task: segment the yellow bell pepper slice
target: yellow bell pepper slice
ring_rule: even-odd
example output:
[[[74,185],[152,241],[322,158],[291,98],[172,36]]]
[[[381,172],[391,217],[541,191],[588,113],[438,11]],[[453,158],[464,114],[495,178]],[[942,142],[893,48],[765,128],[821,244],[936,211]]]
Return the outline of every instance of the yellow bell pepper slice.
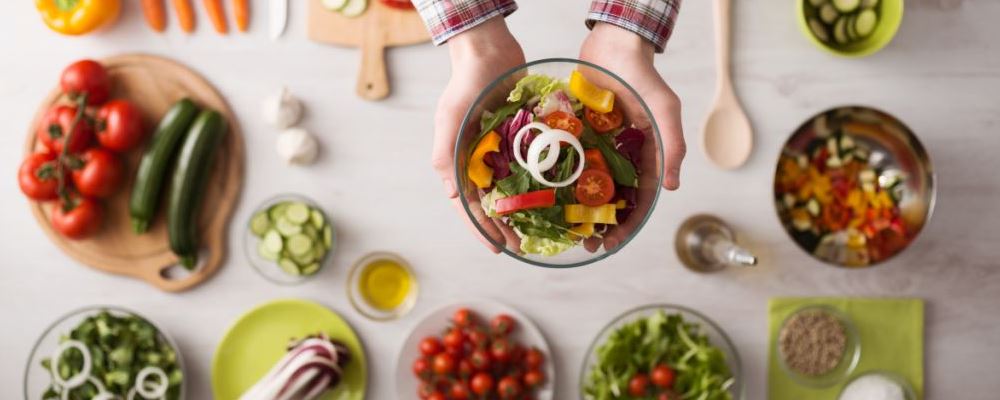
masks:
[[[584,223],[573,226],[570,230],[570,233],[577,236],[581,238],[590,238],[595,232],[595,224],[591,223]]]
[[[484,158],[489,152],[498,152],[501,139],[500,135],[494,131],[489,131],[480,141],[476,146],[470,158],[467,173],[468,177],[478,188],[485,189],[492,186],[493,173],[493,169],[485,163]]]
[[[578,70],[573,70],[570,76],[569,83],[569,90],[572,95],[581,101],[582,104],[594,111],[601,113],[610,113],[614,107],[614,93],[608,90],[599,87],[589,82]]]
[[[591,207],[578,204],[569,204],[564,207],[565,211],[564,214],[566,222],[573,224],[596,223],[602,224],[617,225],[616,213],[617,209],[615,204],[607,204],[595,207]]]
[[[43,20],[51,30],[68,35],[82,35],[93,31],[113,21],[118,17],[121,7],[120,0],[36,0],[35,5]]]

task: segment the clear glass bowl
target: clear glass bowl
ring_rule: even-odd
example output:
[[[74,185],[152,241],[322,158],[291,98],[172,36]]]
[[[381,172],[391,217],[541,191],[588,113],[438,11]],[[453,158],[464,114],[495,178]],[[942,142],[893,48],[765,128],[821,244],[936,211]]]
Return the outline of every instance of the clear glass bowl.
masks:
[[[634,89],[617,75],[597,65],[574,59],[553,58],[534,61],[510,70],[502,75],[485,88],[467,112],[455,148],[455,180],[462,205],[478,231],[505,254],[527,263],[542,267],[561,268],[578,267],[604,259],[622,249],[641,229],[651,214],[656,203],[662,179],[663,161],[663,148],[658,129],[647,106]],[[520,240],[515,232],[501,221],[488,218],[482,209],[480,199],[485,194],[468,179],[466,172],[473,145],[480,135],[480,119],[484,111],[493,111],[504,104],[509,93],[519,79],[529,74],[542,74],[561,79],[568,79],[572,70],[579,70],[592,82],[615,93],[615,106],[621,109],[628,123],[639,129],[645,134],[636,199],[636,207],[628,218],[619,225],[610,227],[603,240],[593,238],[562,253],[554,256],[524,254],[520,248]]]
[[[733,383],[729,389],[735,400],[740,400],[744,398],[744,384],[742,376],[741,359],[735,346],[727,334],[713,321],[699,312],[683,306],[668,304],[652,304],[635,308],[625,312],[606,325],[589,345],[582,367],[579,380],[580,399],[589,399],[584,394],[585,386],[588,380],[589,373],[597,361],[597,348],[603,344],[614,331],[626,324],[642,318],[646,318],[660,311],[664,311],[668,314],[680,314],[685,322],[694,323],[700,326],[704,334],[708,336],[709,342],[723,352],[728,367],[734,379]]]
[[[367,255],[358,260],[351,268],[347,282],[347,289],[349,302],[355,310],[367,318],[377,321],[389,321],[400,318],[412,310],[418,297],[419,287],[416,276],[409,263],[396,254],[387,252],[375,252]],[[409,290],[403,302],[392,310],[384,310],[370,304],[359,289],[364,267],[380,260],[387,260],[397,263],[410,275]]]
[[[39,400],[48,388],[52,381],[50,371],[42,367],[41,363],[42,359],[50,357],[59,344],[62,336],[67,334],[75,328],[86,318],[105,310],[117,316],[137,317],[151,324],[157,331],[162,339],[166,341],[176,354],[177,362],[184,376],[181,384],[180,399],[185,399],[186,388],[189,377],[183,361],[183,357],[177,344],[158,324],[139,314],[121,307],[114,306],[94,305],[75,310],[59,318],[46,328],[36,342],[30,353],[24,376],[24,399]]]
[[[824,305],[810,305],[802,307],[788,315],[782,322],[775,338],[773,348],[781,370],[795,382],[804,386],[816,388],[825,388],[844,381],[851,375],[859,363],[861,355],[861,341],[857,328],[848,316],[842,312],[832,307]],[[790,319],[801,313],[819,311],[827,313],[838,319],[844,328],[847,340],[844,353],[837,366],[827,373],[816,376],[806,375],[793,370],[786,364],[780,349],[780,338],[781,332]]]
[[[846,383],[838,396],[838,400],[842,399],[843,396],[849,386],[855,381],[863,377],[877,375],[884,377],[898,384],[902,389],[905,400],[917,400],[916,392],[911,383],[905,378],[895,373],[887,371],[875,370],[877,371],[868,371],[857,375],[852,378]]]
[[[280,194],[265,201],[255,209],[246,222],[244,226],[243,243],[244,253],[251,266],[263,277],[269,281],[283,285],[293,285],[302,283],[320,274],[332,258],[338,243],[336,228],[326,211],[315,202],[307,197],[296,194]],[[254,235],[250,228],[250,220],[259,212],[267,210],[273,205],[287,201],[292,201],[304,203],[310,207],[320,212],[331,227],[332,233],[332,244],[331,248],[320,262],[320,268],[315,273],[308,275],[292,275],[283,271],[275,261],[267,260],[258,253],[258,246],[261,239]]]

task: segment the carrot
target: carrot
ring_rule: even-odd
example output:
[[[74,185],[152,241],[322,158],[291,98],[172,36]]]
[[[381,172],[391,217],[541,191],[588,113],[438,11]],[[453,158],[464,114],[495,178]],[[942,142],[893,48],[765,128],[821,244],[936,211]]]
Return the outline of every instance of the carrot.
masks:
[[[194,31],[195,27],[195,15],[190,0],[172,0],[173,5],[177,14],[178,20],[182,30],[189,33]]]
[[[239,31],[244,32],[248,30],[249,21],[250,17],[249,2],[248,0],[233,0],[233,11],[235,20]]]
[[[222,3],[222,0],[204,0],[203,4],[217,32],[221,34],[226,34],[228,30],[225,14]]]
[[[154,31],[161,32],[165,31],[166,21],[165,9],[164,7],[163,0],[142,0],[142,7],[147,23]]]

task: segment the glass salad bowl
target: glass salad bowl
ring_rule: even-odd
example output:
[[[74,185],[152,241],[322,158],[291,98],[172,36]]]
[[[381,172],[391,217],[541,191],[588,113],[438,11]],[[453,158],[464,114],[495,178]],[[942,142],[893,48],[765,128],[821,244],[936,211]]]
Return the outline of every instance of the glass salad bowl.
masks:
[[[735,346],[722,328],[706,316],[697,311],[683,306],[667,304],[651,304],[629,310],[620,315],[605,326],[589,345],[580,374],[580,399],[611,398],[609,393],[590,393],[594,390],[626,391],[629,386],[630,377],[634,375],[638,366],[622,367],[621,362],[635,363],[640,354],[650,354],[652,348],[665,343],[668,347],[664,361],[659,357],[661,363],[665,363],[674,373],[670,390],[673,394],[687,398],[720,398],[715,390],[725,390],[732,400],[740,400],[745,396],[740,357]],[[698,371],[698,376],[684,376],[677,366],[682,363],[688,364],[686,370]],[[682,392],[703,389],[707,382],[714,382],[713,392],[687,393]],[[720,360],[728,371],[728,378],[718,373]],[[687,337],[680,337],[681,326],[686,326]],[[612,359],[616,360],[614,365],[600,365]],[[641,371],[651,377],[657,375],[648,371]],[[653,320],[664,314],[666,319]],[[658,335],[660,339],[655,339],[650,335]],[[690,365],[694,361],[700,365]]]
[[[163,330],[153,322],[134,312],[120,307],[96,305],[75,310],[59,318],[45,329],[35,344],[30,354],[24,377],[24,398],[32,400],[68,398],[76,398],[71,396],[60,396],[49,391],[55,383],[51,370],[43,365],[51,365],[53,355],[64,350],[68,361],[57,363],[57,369],[69,366],[76,368],[85,368],[80,347],[88,348],[91,373],[86,378],[67,376],[65,382],[74,388],[70,395],[74,394],[93,399],[122,399],[159,398],[169,400],[184,400],[187,377],[181,353],[175,341]],[[120,368],[109,372],[106,368],[111,359],[132,357],[132,367],[126,369],[128,374],[120,375]],[[138,388],[134,383],[141,378],[147,385],[142,389],[160,396],[145,396],[134,393]],[[165,377],[169,383],[162,395],[157,385]],[[67,337],[76,340],[76,344],[68,346]],[[95,371],[101,371],[105,379],[100,380]],[[127,384],[111,383],[120,378]],[[79,379],[81,384],[72,383]]]
[[[531,62],[504,73],[483,90],[465,115],[455,148],[455,180],[462,206],[478,231],[493,245],[511,257],[536,266],[559,268],[580,267],[603,259],[622,249],[641,229],[651,215],[660,191],[664,158],[659,131],[647,106],[631,86],[613,73],[597,65],[575,59],[544,59]]]
[[[244,228],[243,245],[245,255],[250,264],[262,277],[277,284],[290,285],[301,283],[317,275],[329,263],[336,248],[337,241],[336,232],[327,213],[311,199],[297,194],[281,194],[267,200],[255,209]],[[294,205],[300,210],[290,211],[288,205]]]
[[[843,267],[868,267],[888,260],[900,253],[913,242],[931,217],[936,197],[935,175],[928,153],[912,131],[899,120],[882,111],[862,106],[845,106],[830,109],[815,115],[802,124],[786,141],[776,166],[773,187],[777,214],[787,233],[800,248],[821,261]]]

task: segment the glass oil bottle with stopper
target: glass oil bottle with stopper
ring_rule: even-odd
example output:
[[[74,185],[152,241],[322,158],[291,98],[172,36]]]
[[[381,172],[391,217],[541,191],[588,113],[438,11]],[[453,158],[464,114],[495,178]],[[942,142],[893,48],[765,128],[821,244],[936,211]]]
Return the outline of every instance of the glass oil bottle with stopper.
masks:
[[[737,245],[734,232],[726,223],[717,217],[705,214],[699,214],[691,217],[681,224],[675,237],[675,248],[679,258],[686,267],[697,272],[713,272],[721,270],[729,266],[756,266],[757,258],[749,251]]]

